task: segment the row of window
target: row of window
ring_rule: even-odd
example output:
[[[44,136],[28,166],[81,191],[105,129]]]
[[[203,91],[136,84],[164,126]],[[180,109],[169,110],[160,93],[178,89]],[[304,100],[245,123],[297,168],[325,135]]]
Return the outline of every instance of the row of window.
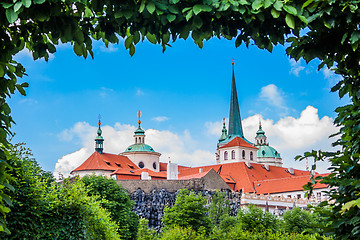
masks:
[[[231,153],[231,159],[235,159],[235,150],[232,150]],[[224,160],[228,160],[228,153],[226,150],[224,153]],[[242,152],[242,158],[245,159],[246,155],[244,149]],[[253,152],[250,152],[250,160],[253,160]]]
[[[139,163],[138,165],[141,169],[145,167],[144,163],[143,162],[139,162]],[[153,168],[156,169],[157,169],[157,165],[155,161],[153,164]]]

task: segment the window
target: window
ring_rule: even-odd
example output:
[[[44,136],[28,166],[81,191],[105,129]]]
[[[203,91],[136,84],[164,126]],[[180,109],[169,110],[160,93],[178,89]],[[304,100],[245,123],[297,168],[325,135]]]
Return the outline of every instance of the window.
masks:
[[[245,151],[243,149],[242,154],[242,158],[245,159]]]
[[[297,199],[300,199],[301,198],[301,194],[297,194]]]
[[[250,160],[253,160],[253,152],[250,152]]]
[[[143,162],[139,162],[138,166],[141,168],[144,168],[144,163]]]
[[[105,161],[106,164],[110,166],[111,165],[110,162],[107,162]]]
[[[231,155],[231,159],[235,159],[235,152],[236,151],[232,150]]]
[[[153,168],[156,169],[157,169],[157,165],[155,161],[153,164]]]
[[[291,195],[287,195],[288,198],[291,198]]]
[[[321,201],[321,192],[318,192],[317,195],[317,200],[320,201]]]
[[[226,150],[224,153],[224,160],[228,160],[228,152]]]
[[[120,167],[122,166],[118,163],[115,163],[116,166]]]

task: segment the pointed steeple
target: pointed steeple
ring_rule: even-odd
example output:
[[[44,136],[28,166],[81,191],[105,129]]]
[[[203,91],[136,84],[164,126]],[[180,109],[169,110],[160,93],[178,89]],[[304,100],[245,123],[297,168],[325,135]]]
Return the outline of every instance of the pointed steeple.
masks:
[[[138,127],[135,131],[134,134],[135,144],[144,144],[145,142],[145,132],[141,127],[141,121],[140,119],[142,115],[142,113],[140,110],[137,112],[138,122]]]
[[[226,127],[225,118],[223,118],[223,125],[222,134],[218,141],[219,141],[219,143],[223,141],[227,138],[227,131]]]
[[[99,114],[98,128],[97,133],[97,137],[95,139],[95,151],[99,152],[101,155],[103,152],[103,144],[104,140],[102,136],[100,135],[102,135],[101,124],[100,116]]]
[[[238,101],[236,86],[234,68],[234,61],[232,61],[232,71],[233,69],[232,78],[231,99],[230,106],[229,127],[229,131],[228,133],[230,137],[238,136],[244,139],[243,131],[241,121],[239,106]]]
[[[262,130],[261,120],[259,120],[259,128],[257,132],[256,133],[255,142],[256,140],[256,145],[268,145],[267,142],[267,136],[266,138],[265,133],[263,129]]]

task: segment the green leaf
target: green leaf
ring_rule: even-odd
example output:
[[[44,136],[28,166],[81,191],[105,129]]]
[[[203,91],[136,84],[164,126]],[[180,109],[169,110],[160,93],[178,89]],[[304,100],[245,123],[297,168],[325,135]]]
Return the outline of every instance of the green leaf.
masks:
[[[193,11],[195,15],[199,14],[201,12],[208,12],[212,10],[212,8],[210,6],[201,4],[198,4],[193,7]]]
[[[167,18],[170,23],[173,22],[176,18],[176,16],[171,14],[169,14],[168,13]]]
[[[83,54],[83,49],[81,45],[76,42],[75,43],[73,49],[76,55],[78,56],[82,56]]]
[[[130,48],[130,46],[132,43],[132,38],[133,40],[132,36],[130,37],[128,37],[125,41],[125,47],[126,49]]]
[[[179,13],[179,9],[175,6],[173,5],[171,6],[170,6],[168,10],[170,10],[168,11],[174,14],[178,14]]]
[[[267,8],[271,6],[272,4],[272,0],[265,0],[264,3],[264,8]]]
[[[9,23],[13,23],[17,20],[18,16],[18,15],[13,9],[9,8],[7,9],[6,10],[6,17],[9,22]]]
[[[351,44],[353,44],[359,40],[360,38],[360,31],[355,31],[351,34],[350,38]]]
[[[252,4],[252,10],[253,8],[256,12],[258,10],[263,6],[262,1],[263,0],[255,0]]]
[[[139,12],[142,13],[145,8],[145,1],[142,1],[139,9]]]
[[[148,3],[146,7],[150,14],[152,14],[155,10],[156,8],[154,3],[153,2],[149,2],[151,3]]]
[[[344,43],[348,35],[348,33],[345,33],[342,38],[341,43],[342,45]]]
[[[5,74],[5,70],[3,66],[4,65],[0,65],[0,77],[3,77]]]
[[[271,13],[274,18],[278,18],[280,16],[280,12],[276,10],[273,8],[271,11]]]
[[[140,40],[140,35],[138,31],[136,31],[133,36],[133,40],[134,44],[137,44]]]
[[[284,4],[283,9],[290,14],[295,16],[297,15],[297,11],[295,7],[286,5],[285,6]]]
[[[26,96],[26,93],[22,86],[18,84],[15,85],[15,86],[20,93],[21,95]]]
[[[92,11],[93,10],[91,10],[87,7],[85,7],[84,16],[85,17],[93,17],[94,15]]]
[[[131,56],[133,56],[135,52],[135,47],[132,43],[129,48],[129,52]]]
[[[202,21],[201,17],[197,16],[193,19],[193,24],[195,27],[199,29],[203,25],[203,21]]]
[[[282,1],[276,1],[273,6],[274,6],[274,8],[278,11],[282,11],[283,4]]]
[[[45,0],[33,0],[34,4],[41,4],[45,2]]]
[[[32,0],[22,0],[22,4],[23,4],[25,8],[29,8],[30,7],[32,2],[30,1]]]
[[[186,16],[186,20],[189,21],[189,20],[192,16],[193,15],[193,11],[189,11]]]
[[[22,6],[22,2],[17,2],[14,6],[14,11],[16,12],[20,11],[19,10]]]
[[[305,2],[302,6],[302,8],[305,8],[311,4],[314,0],[309,0]]]
[[[293,16],[289,14],[287,14],[285,19],[286,23],[290,28],[294,29],[295,27],[295,21]]]
[[[146,37],[149,41],[150,42],[154,44],[158,43],[157,42],[156,36],[153,34],[148,33],[147,32]]]
[[[11,7],[12,5],[13,7],[13,3],[1,3],[4,8],[7,9]]]

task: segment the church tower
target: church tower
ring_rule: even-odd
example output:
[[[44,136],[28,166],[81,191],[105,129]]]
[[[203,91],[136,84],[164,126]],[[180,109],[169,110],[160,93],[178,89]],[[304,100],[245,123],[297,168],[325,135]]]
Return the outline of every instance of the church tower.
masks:
[[[98,128],[97,133],[97,137],[95,139],[95,151],[99,152],[101,155],[103,152],[103,146],[104,138],[100,135],[102,135],[101,124],[100,116],[99,114]]]
[[[268,165],[282,167],[283,162],[279,152],[275,149],[273,147],[269,146],[265,132],[262,128],[261,122],[259,122],[259,128],[256,134],[255,140],[256,144],[255,146],[258,148],[257,155],[257,159],[258,163],[266,164]]]
[[[217,164],[243,161],[250,162],[256,162],[256,154],[257,148],[249,141],[244,137],[242,126],[239,106],[237,92],[236,87],[234,67],[234,60],[232,63],[232,78],[231,91],[230,108],[228,133],[225,126],[225,120],[223,124],[222,134],[219,140],[217,145],[216,160]]]
[[[126,148],[126,150],[119,154],[127,157],[136,165],[141,169],[146,168],[156,172],[160,172],[160,166],[159,159],[162,154],[155,152],[153,148],[145,143],[145,131],[141,127],[141,120],[142,112],[139,110],[137,114],[138,118],[138,127],[135,131],[133,136],[134,138],[134,144]]]

